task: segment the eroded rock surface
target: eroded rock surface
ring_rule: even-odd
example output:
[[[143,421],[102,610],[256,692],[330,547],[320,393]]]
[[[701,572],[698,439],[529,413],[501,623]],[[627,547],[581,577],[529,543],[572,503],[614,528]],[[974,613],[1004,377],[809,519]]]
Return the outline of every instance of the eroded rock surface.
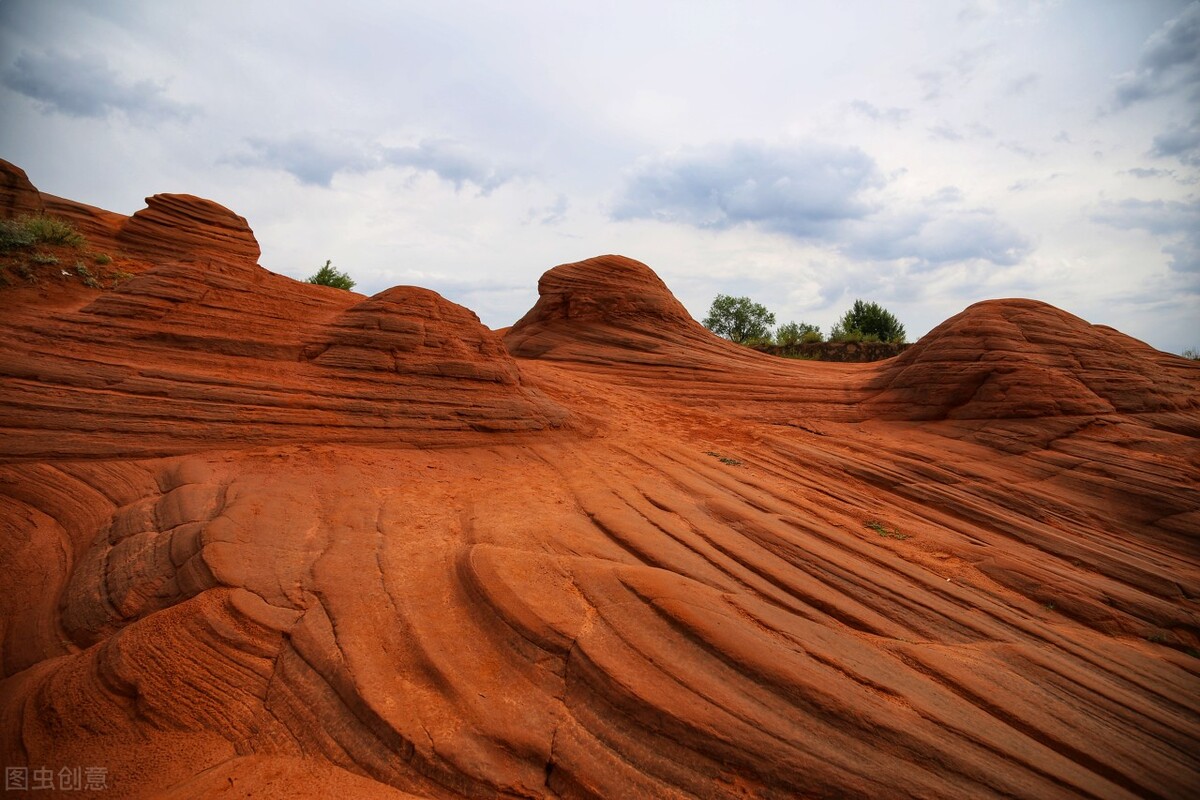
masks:
[[[613,255],[552,269],[541,279],[541,300],[502,340],[467,311],[426,290],[400,286],[372,297],[292,281],[258,268],[251,235],[205,201],[163,205],[140,240],[145,269],[115,290],[74,287],[49,296],[20,287],[22,303],[1,302],[0,465],[0,759],[13,766],[105,765],[111,796],[576,797],[1189,797],[1200,781],[1200,422],[1198,366],[1033,301],[997,301],[968,308],[893,361],[847,365],[774,359],[710,337],[646,265]],[[133,218],[109,227],[128,240]]]

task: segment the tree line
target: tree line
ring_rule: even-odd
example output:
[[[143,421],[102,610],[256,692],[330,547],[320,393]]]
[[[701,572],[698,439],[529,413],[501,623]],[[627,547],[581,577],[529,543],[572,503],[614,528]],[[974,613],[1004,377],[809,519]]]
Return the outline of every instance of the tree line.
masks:
[[[776,318],[774,313],[749,298],[717,294],[702,324],[716,334],[737,343],[748,345],[762,344],[791,345],[826,341],[819,327],[805,322],[788,322],[772,331]],[[830,331],[828,341],[871,341],[904,343],[906,336],[905,328],[894,315],[876,303],[857,299]]]

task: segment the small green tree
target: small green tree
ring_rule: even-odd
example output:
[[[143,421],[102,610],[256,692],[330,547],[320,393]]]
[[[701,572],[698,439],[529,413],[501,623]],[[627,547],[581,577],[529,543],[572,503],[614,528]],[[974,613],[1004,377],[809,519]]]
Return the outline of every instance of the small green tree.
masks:
[[[355,286],[355,282],[345,273],[340,271],[332,266],[331,260],[327,260],[324,266],[307,279],[307,283],[329,286],[342,289],[349,290]]]
[[[905,328],[896,317],[876,303],[856,299],[852,307],[844,315],[831,331],[830,339],[836,341],[875,341],[904,343],[906,335]]]
[[[754,341],[770,340],[770,327],[775,323],[775,315],[760,304],[755,303],[746,297],[734,297],[718,293],[711,306],[708,315],[703,321],[704,326],[718,335],[740,344],[746,344]]]
[[[803,322],[789,322],[779,327],[776,332],[775,340],[778,345],[787,346],[796,344],[822,341],[819,327]]]

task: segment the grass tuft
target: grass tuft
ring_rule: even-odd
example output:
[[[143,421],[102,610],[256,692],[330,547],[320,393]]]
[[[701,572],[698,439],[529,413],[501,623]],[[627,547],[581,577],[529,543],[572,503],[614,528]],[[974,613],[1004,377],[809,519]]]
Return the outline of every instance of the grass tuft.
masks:
[[[96,277],[86,265],[81,261],[77,261],[74,266],[74,272],[81,280],[85,285],[91,288],[101,288],[101,285]]]
[[[894,527],[890,529],[882,522],[878,520],[870,520],[864,523],[865,528],[875,531],[882,537],[903,540],[910,538],[909,535],[901,533],[898,529]]]

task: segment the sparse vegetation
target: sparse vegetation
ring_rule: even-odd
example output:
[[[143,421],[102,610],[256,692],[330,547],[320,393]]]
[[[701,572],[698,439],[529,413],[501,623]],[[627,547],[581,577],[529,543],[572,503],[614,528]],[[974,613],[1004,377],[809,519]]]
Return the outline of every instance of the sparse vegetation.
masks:
[[[77,261],[74,266],[74,272],[81,280],[85,285],[91,288],[101,288],[101,284],[96,277],[87,266],[81,261]]]
[[[711,306],[708,315],[703,321],[704,326],[718,335],[740,344],[750,344],[763,341],[770,342],[771,327],[775,322],[775,315],[760,304],[754,302],[747,297],[734,297],[718,293]]]
[[[133,276],[128,272],[117,267],[108,268],[115,264],[113,255],[86,250],[86,239],[66,220],[43,215],[0,220],[0,287],[10,287],[17,283],[17,278],[29,284],[38,284],[51,277],[64,281],[76,279],[85,286],[97,289],[113,287]]]
[[[25,280],[29,283],[34,284],[38,283],[38,276],[30,264],[23,262],[14,264],[14,270],[18,276]]]
[[[722,454],[712,451],[707,451],[706,454],[715,458],[722,463],[732,466],[739,466],[743,463],[740,460],[722,455]]]
[[[355,282],[345,273],[332,266],[331,260],[327,260],[325,264],[313,275],[307,279],[307,283],[329,286],[346,290],[350,290],[355,286]]]
[[[901,533],[897,528],[893,527],[889,529],[884,523],[878,520],[869,520],[864,523],[864,527],[874,531],[882,537],[903,540],[910,538],[909,535]]]
[[[1194,348],[1188,348],[1182,351],[1182,357],[1195,361],[1200,361],[1200,349]]]

